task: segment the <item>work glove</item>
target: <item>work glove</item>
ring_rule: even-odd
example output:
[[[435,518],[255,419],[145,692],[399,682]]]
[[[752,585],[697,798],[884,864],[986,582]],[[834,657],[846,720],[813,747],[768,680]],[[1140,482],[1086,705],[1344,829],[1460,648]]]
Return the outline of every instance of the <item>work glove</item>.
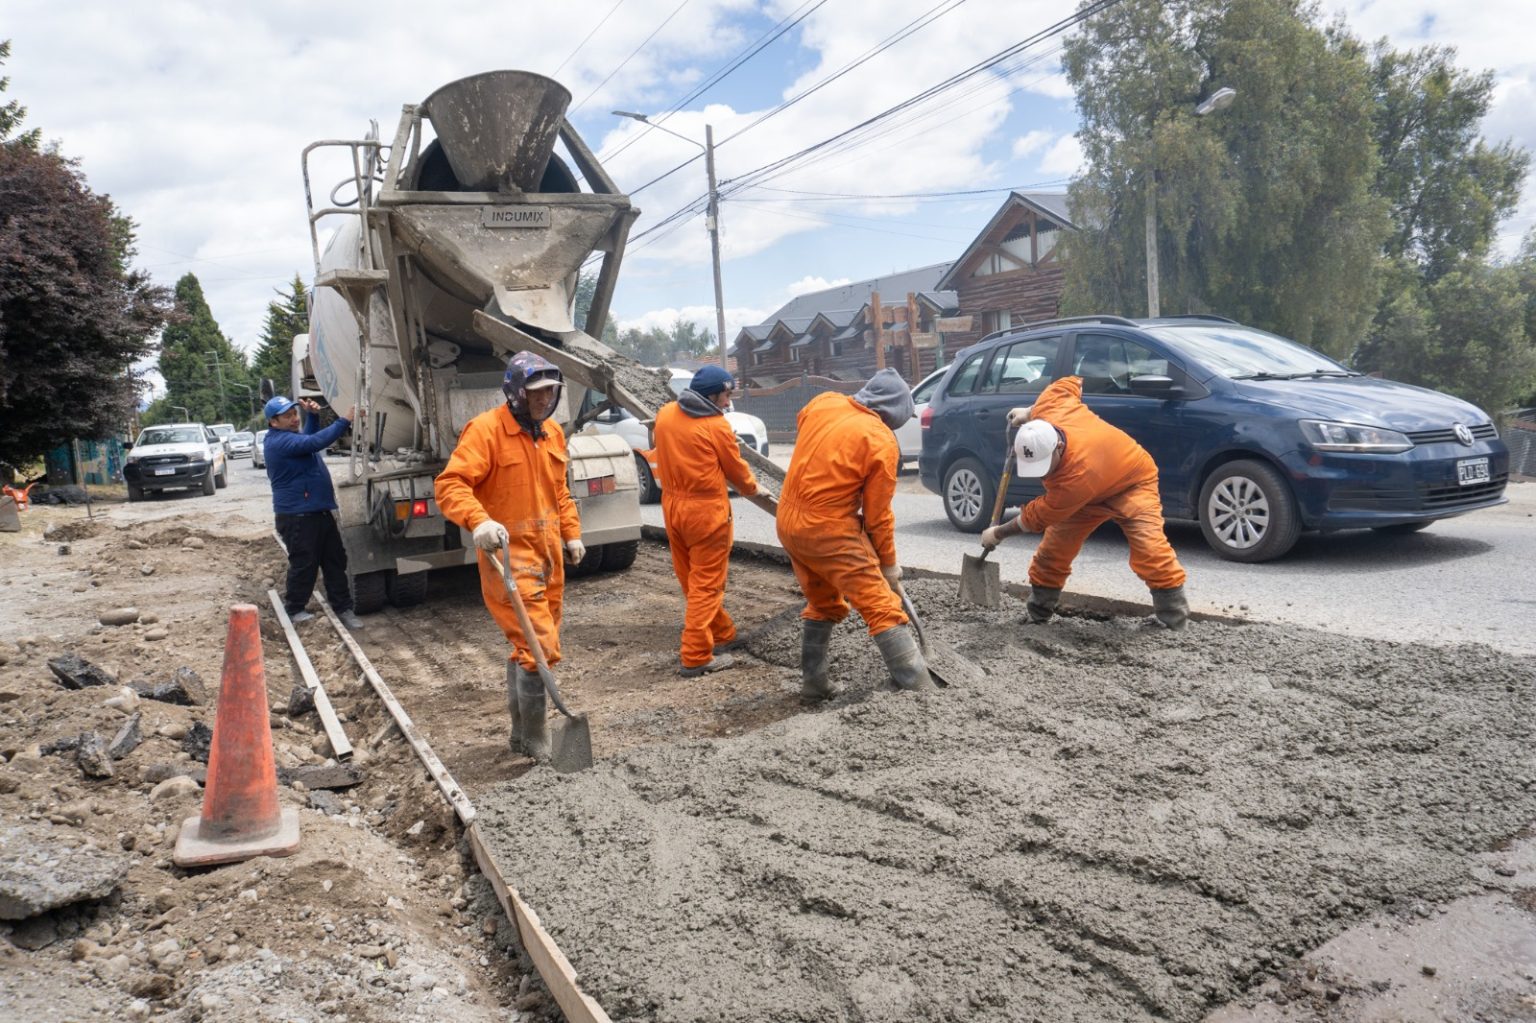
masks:
[[[498,550],[509,541],[509,533],[503,525],[491,519],[487,519],[474,529],[472,536],[473,543],[478,548],[483,550],[494,551]]]
[[[1010,409],[1007,416],[1008,427],[1017,428],[1021,426],[1029,420],[1032,410],[1032,406],[1028,407],[1018,407]]]
[[[981,534],[980,541],[983,548],[988,551],[995,549],[1001,542],[1003,538],[999,526],[990,526],[983,530]]]
[[[894,590],[896,590],[902,577],[902,570],[899,564],[893,564],[888,566],[884,565],[880,566],[880,572],[889,586]]]
[[[580,539],[574,539],[566,542],[565,547],[568,561],[572,564],[576,564],[582,561],[586,552],[585,546]]]

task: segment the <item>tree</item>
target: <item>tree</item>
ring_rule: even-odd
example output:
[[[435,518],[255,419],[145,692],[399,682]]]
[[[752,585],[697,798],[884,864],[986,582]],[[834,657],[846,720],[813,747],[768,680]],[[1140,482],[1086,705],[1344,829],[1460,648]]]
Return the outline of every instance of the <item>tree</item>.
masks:
[[[296,335],[308,332],[307,293],[302,279],[297,275],[288,283],[287,291],[276,289],[280,300],[269,302],[261,339],[252,363],[251,375],[258,382],[264,379],[273,380],[279,393],[288,394],[292,387],[292,358],[293,340]]]
[[[11,134],[17,130],[27,110],[14,99],[0,106],[0,144],[20,146],[29,149],[37,149],[40,141],[40,129],[34,128],[11,139]],[[2,40],[0,44],[0,65],[3,65],[10,54],[10,40]],[[0,77],[0,93],[4,93],[9,85],[10,77]]]
[[[195,275],[187,273],[175,285],[175,307],[162,334],[159,368],[167,389],[164,404],[146,411],[145,422],[157,421],[150,414],[162,415],[166,419],[180,419],[181,413],[171,411],[170,406],[186,407],[192,420],[207,423],[245,421],[253,415],[249,392],[235,384],[253,387],[244,356],[218,328]]]
[[[1071,187],[1069,200],[1081,229],[1066,240],[1064,311],[1138,313],[1145,311],[1145,199],[1149,177],[1155,189],[1161,304],[1172,313],[1213,310],[1339,354],[1353,349],[1377,309],[1379,252],[1390,228],[1385,203],[1372,192],[1378,166],[1371,131],[1373,106],[1367,62],[1359,45],[1340,30],[1319,28],[1315,9],[1296,0],[1128,0],[1091,18],[1065,48],[1064,61],[1079,107],[1086,171]],[[1193,107],[1221,86],[1237,90],[1238,102],[1219,115],[1197,118]]]
[[[1492,72],[1472,73],[1455,66],[1456,50],[1446,47],[1427,47],[1406,52],[1394,51],[1384,39],[1376,44],[1371,67],[1372,89],[1376,97],[1374,132],[1381,159],[1377,189],[1390,202],[1393,228],[1385,249],[1389,257],[1409,259],[1422,267],[1425,279],[1433,281],[1468,260],[1486,257],[1499,221],[1509,216],[1518,204],[1521,184],[1529,168],[1529,154],[1507,142],[1489,146],[1477,134],[1490,102],[1493,83]]]
[[[153,351],[153,335],[164,319],[169,296],[141,272],[128,269],[134,254],[134,224],[118,212],[109,198],[91,192],[77,164],[54,151],[37,148],[35,130],[0,142],[0,461],[19,467],[69,439],[117,436],[126,430],[141,387],[132,365]],[[0,140],[14,133],[23,110],[13,102],[0,108]]]
[[[579,272],[574,303],[574,321],[577,327],[585,330],[585,324],[595,293],[597,276]],[[617,344],[619,335],[614,319],[611,315],[606,318],[600,340],[612,347]]]
[[[636,328],[629,328],[621,332],[610,343],[616,350],[647,366],[663,366],[679,358],[689,358],[708,353],[715,343],[712,332],[701,328],[694,322],[677,318],[670,330],[654,327],[642,332]]]

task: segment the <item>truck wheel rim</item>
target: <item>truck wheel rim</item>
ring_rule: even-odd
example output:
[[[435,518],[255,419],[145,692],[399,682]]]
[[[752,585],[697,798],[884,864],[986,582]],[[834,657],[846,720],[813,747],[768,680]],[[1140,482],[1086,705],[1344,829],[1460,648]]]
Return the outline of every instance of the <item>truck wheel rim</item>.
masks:
[[[1213,490],[1207,503],[1206,514],[1212,529],[1223,544],[1232,549],[1243,550],[1250,549],[1263,541],[1270,524],[1271,509],[1265,494],[1255,481],[1246,477],[1235,476],[1222,480]]]
[[[950,480],[947,495],[950,507],[957,517],[964,520],[974,519],[979,513],[982,505],[981,483],[979,478],[970,470],[960,470],[953,474]]]

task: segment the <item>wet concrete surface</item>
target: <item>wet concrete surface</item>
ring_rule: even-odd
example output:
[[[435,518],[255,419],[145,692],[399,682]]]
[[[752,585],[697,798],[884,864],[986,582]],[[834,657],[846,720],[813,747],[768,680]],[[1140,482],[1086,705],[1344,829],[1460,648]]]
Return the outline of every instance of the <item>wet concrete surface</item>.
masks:
[[[497,856],[576,966],[584,985],[616,1020],[1201,1020],[1216,1009],[1302,1008],[1262,994],[1307,967],[1299,957],[1363,923],[1419,919],[1418,910],[1504,894],[1514,927],[1522,910],[1515,881],[1488,868],[1489,850],[1536,818],[1535,725],[1524,712],[1536,687],[1536,661],[1477,646],[1435,647],[1348,638],[1292,627],[1195,622],[1181,635],[1145,627],[1136,619],[1079,616],[1028,627],[1013,596],[996,612],[954,606],[951,580],[917,579],[908,586],[930,629],[988,672],[980,683],[916,696],[887,692],[875,647],[853,619],[833,639],[834,670],[847,690],[838,700],[737,739],[698,740],[631,751],[576,776],[542,769],[474,796]],[[776,665],[798,663],[798,622],[784,614],[752,634],[749,655]],[[1237,1016],[1221,1020],[1331,1018],[1324,1015]],[[1518,976],[1498,997],[1520,997]]]

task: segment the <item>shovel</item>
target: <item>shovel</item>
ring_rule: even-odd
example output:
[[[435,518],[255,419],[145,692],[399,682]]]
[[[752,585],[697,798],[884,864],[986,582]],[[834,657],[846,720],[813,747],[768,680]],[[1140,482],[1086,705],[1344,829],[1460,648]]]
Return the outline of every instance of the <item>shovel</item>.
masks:
[[[552,736],[551,766],[560,773],[570,773],[593,767],[594,762],[592,753],[589,723],[586,715],[574,715],[563,701],[554,676],[548,665],[517,588],[509,572],[510,552],[508,545],[503,544],[504,562],[492,553],[486,553],[501,575],[509,598],[524,636],[534,657],[539,675],[549,696],[566,721]]]
[[[960,654],[947,642],[937,639],[930,642],[920,619],[902,584],[898,580],[894,588],[911,623],[931,676],[938,685],[944,688],[956,683],[963,687],[968,683],[976,683],[984,674],[976,664]]]
[[[990,549],[984,547],[981,556],[967,554],[963,555],[960,577],[959,595],[962,600],[984,607],[996,608],[1001,605],[1000,567],[995,563],[987,561]],[[1007,453],[995,500],[990,525],[999,525],[1016,458],[1011,441],[1007,446]]]

